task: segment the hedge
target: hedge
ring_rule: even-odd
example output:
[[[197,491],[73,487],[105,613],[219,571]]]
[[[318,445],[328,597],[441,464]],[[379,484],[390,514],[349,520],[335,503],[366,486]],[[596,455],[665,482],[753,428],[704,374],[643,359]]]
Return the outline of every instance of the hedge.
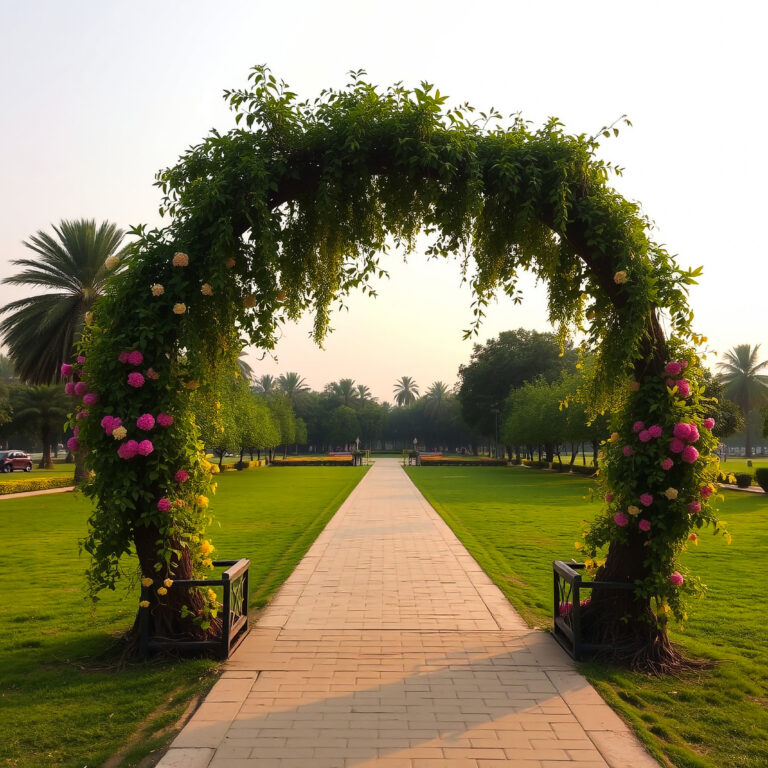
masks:
[[[45,490],[68,487],[74,485],[73,477],[49,477],[47,478],[33,478],[26,480],[0,481],[0,495],[4,495],[18,493]]]

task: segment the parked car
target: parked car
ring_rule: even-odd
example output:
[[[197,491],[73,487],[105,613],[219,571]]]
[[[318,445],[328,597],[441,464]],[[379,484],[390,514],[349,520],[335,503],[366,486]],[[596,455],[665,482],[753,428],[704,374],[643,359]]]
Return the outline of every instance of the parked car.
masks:
[[[7,450],[5,451],[0,451],[0,471],[7,473],[17,470],[21,470],[28,472],[32,470],[32,461],[29,455],[21,451]]]

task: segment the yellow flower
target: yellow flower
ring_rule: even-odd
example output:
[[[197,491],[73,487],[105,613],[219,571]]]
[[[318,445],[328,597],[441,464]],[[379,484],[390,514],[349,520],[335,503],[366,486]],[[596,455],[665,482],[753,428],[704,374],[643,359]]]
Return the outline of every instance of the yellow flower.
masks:
[[[627,510],[629,515],[630,515],[634,517],[638,516],[641,512],[641,509],[636,506],[632,505],[629,505]]]
[[[189,258],[187,254],[182,252],[178,252],[174,254],[172,262],[173,266],[178,267],[184,267],[188,266],[189,262]]]
[[[697,547],[698,545],[698,537],[696,533],[692,533],[688,536],[688,540],[693,542]]]
[[[107,269],[112,270],[116,268],[120,261],[118,257],[111,254],[105,261],[105,265]]]
[[[215,495],[217,488],[217,483],[212,483],[211,486],[211,493]]]
[[[665,497],[670,500],[674,500],[677,499],[679,494],[677,489],[673,488],[674,487],[669,487],[663,492]]]
[[[163,284],[153,284],[151,287],[151,292],[153,296],[158,297],[164,294],[165,290]]]
[[[212,558],[206,558],[202,560],[202,565],[205,567],[209,568],[213,568]]]
[[[204,540],[201,545],[200,549],[202,554],[206,556],[210,554],[214,551],[214,547],[210,543],[208,540]]]
[[[610,437],[610,442],[616,442],[618,441],[620,437],[618,433],[617,432],[613,432]]]
[[[204,283],[201,287],[201,293],[206,296],[210,296],[213,295],[213,290],[211,285],[207,283]]]
[[[179,315],[186,313],[186,305],[181,302],[174,304],[172,312]]]
[[[85,322],[90,325],[93,322],[94,316],[93,312],[86,312],[85,315]]]
[[[124,439],[127,435],[127,431],[125,427],[121,426],[116,428],[112,432],[113,439],[120,440]]]
[[[186,382],[184,386],[188,389],[193,390],[198,389],[200,385],[198,380],[191,380],[187,382]]]
[[[211,601],[215,601],[217,600],[217,596],[214,590],[209,588],[208,593],[208,599]]]
[[[165,587],[170,588],[173,584],[173,580],[169,578],[166,578],[163,583]]]
[[[157,589],[157,591],[158,595],[163,596],[167,594],[167,590],[166,587],[162,586]]]
[[[209,466],[209,467],[211,474],[218,474],[220,471],[219,465],[214,464]]]
[[[151,586],[153,583],[153,579],[148,577],[143,577],[141,581],[142,586],[147,587]]]
[[[243,297],[243,306],[246,308],[252,308],[256,306],[256,297],[252,294],[248,294]]]
[[[623,284],[627,282],[628,278],[627,271],[625,270],[620,270],[615,273],[613,279],[616,284]]]
[[[199,495],[196,500],[198,506],[205,508],[208,506],[209,502],[209,498],[203,495]]]
[[[205,458],[204,458],[200,460],[200,464],[203,470],[206,471],[210,470],[211,466],[212,466],[210,462]]]
[[[148,600],[143,600],[139,602],[139,606],[142,608],[148,608],[150,604]]]

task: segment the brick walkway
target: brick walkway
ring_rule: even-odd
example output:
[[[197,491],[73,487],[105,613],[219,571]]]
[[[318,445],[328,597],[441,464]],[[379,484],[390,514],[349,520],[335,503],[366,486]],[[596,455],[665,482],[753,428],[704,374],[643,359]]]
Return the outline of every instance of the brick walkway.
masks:
[[[396,459],[378,461],[340,509],[259,620],[258,624],[225,668],[225,672],[159,764],[159,768],[497,768],[659,768],[620,719],[575,670],[573,664],[546,633],[530,630],[403,472]]]

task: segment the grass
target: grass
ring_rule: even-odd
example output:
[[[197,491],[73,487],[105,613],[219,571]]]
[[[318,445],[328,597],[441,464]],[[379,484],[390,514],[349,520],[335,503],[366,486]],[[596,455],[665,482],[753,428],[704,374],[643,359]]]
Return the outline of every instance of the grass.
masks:
[[[74,478],[74,463],[54,463],[53,467],[49,469],[39,469],[37,465],[39,461],[33,461],[33,469],[29,472],[25,472],[21,470],[16,470],[10,473],[0,473],[0,480],[5,481],[38,479],[41,478],[70,476]]]
[[[83,592],[84,559],[78,556],[77,540],[84,535],[90,505],[82,497],[67,493],[0,501],[0,539],[6,543],[3,559],[4,589],[0,618],[4,630],[0,643],[0,764],[25,768],[44,765],[71,768],[95,767],[129,743],[123,766],[136,765],[144,755],[168,741],[157,733],[176,722],[192,697],[205,691],[214,680],[216,664],[209,660],[157,661],[115,669],[109,651],[116,639],[132,625],[139,592],[129,579],[92,609]],[[222,527],[210,532],[220,558],[247,556],[251,559],[251,603],[255,608],[267,602],[301,558],[319,532],[367,470],[363,468],[304,468],[258,469],[220,475],[213,510]]]
[[[656,679],[595,663],[582,664],[582,669],[606,699],[628,720],[656,756],[679,768],[764,768],[768,763],[768,593],[763,582],[764,559],[768,546],[768,496],[725,491],[720,513],[734,536],[729,548],[720,537],[701,536],[700,544],[685,554],[685,564],[705,578],[710,595],[691,606],[689,621],[684,632],[674,631],[673,638],[690,654],[722,661],[713,670],[677,678]],[[597,507],[583,500],[590,486],[590,480],[522,468],[408,468],[406,472],[528,622],[537,626],[550,626],[552,609],[551,560],[575,557],[574,542],[580,539],[581,521],[593,517]]]

